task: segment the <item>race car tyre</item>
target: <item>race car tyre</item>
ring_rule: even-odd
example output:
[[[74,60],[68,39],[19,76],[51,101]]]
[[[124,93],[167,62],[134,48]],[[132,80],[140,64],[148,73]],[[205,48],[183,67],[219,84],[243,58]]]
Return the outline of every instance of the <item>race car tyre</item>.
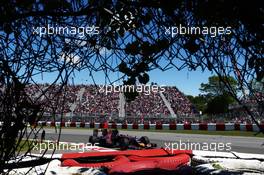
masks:
[[[146,136],[142,136],[139,140],[146,145],[150,143],[150,141],[148,137]]]
[[[89,143],[94,144],[98,142],[98,137],[94,136],[90,136],[89,139]]]
[[[129,138],[125,137],[121,137],[119,141],[119,146],[121,150],[125,150],[128,149],[129,145],[129,141],[130,143]]]
[[[119,131],[115,129],[113,130],[112,131],[112,136],[116,137],[117,135],[118,137]]]

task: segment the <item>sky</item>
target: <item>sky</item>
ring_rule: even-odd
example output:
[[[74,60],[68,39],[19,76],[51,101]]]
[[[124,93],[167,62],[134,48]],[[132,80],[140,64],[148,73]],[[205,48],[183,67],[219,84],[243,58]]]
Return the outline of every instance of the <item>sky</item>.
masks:
[[[150,77],[151,81],[157,82],[160,85],[164,85],[175,86],[186,95],[191,95],[196,96],[201,93],[200,92],[199,90],[201,82],[202,83],[204,83],[208,82],[208,77],[212,76],[212,74],[211,73],[207,71],[203,72],[201,70],[193,71],[189,71],[185,69],[180,71],[178,71],[174,69],[165,72],[159,71],[154,71],[150,73]]]

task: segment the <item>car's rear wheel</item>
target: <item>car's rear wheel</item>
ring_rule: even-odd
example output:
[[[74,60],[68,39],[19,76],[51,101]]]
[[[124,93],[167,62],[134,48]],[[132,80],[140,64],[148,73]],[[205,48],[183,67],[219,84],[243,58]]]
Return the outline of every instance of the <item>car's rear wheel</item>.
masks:
[[[125,150],[128,149],[129,145],[129,139],[126,137],[121,137],[119,141],[119,145],[121,150]]]
[[[89,139],[89,143],[93,144],[93,145],[98,142],[98,137],[94,136],[90,136]]]
[[[139,139],[140,141],[140,142],[144,143],[146,145],[150,143],[150,141],[148,137],[147,136],[143,136]]]

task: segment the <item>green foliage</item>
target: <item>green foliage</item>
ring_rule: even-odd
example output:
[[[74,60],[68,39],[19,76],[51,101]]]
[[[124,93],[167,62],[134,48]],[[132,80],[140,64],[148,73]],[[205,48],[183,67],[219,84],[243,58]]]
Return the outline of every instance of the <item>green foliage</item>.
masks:
[[[222,81],[220,80],[218,76],[212,76],[208,78],[208,83],[202,83],[201,86],[200,91],[201,91],[207,95],[209,97],[214,97],[219,96],[231,91],[224,85],[227,83],[229,83],[231,86],[232,90],[236,93],[238,92],[238,83],[234,78],[230,76],[226,77],[222,77]]]
[[[230,103],[231,105],[234,101],[234,100],[231,96],[227,94],[222,94],[224,95],[220,95],[212,98],[207,104],[207,106],[206,113],[211,114],[219,114],[228,112],[228,107]]]
[[[205,96],[201,95],[197,96],[192,96],[191,95],[187,96],[187,97],[195,107],[198,111],[202,111],[204,113],[206,109],[207,105],[207,98]]]
[[[229,104],[231,104],[235,102],[234,98],[231,96],[230,91],[226,86],[226,84],[230,84],[230,86],[235,93],[238,93],[238,84],[236,80],[232,77],[230,76],[226,77],[222,77],[222,82],[218,76],[212,76],[208,78],[208,83],[202,83],[201,86],[200,90],[204,93],[204,100],[208,102],[206,104],[204,101],[203,106],[204,112],[210,114],[217,114],[224,113],[228,112],[228,108]]]

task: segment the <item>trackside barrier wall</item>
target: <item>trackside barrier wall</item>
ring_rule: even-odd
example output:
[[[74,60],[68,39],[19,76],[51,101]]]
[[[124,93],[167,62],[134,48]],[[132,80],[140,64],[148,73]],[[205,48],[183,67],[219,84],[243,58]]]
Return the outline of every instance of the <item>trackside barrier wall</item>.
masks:
[[[177,124],[177,130],[184,130],[184,124]]]
[[[53,126],[60,127],[68,127],[85,128],[98,129],[102,128],[119,129],[140,130],[195,130],[216,131],[251,131],[258,132],[259,128],[254,124],[249,124],[229,123],[196,123],[188,124],[190,123],[180,124],[173,123],[167,124],[161,124],[159,123],[155,124],[143,123],[145,124],[129,123],[130,124],[124,123],[100,123],[78,122],[61,122],[43,121],[39,121],[35,124],[39,126],[55,127]],[[264,128],[264,124],[262,122],[261,127]]]

